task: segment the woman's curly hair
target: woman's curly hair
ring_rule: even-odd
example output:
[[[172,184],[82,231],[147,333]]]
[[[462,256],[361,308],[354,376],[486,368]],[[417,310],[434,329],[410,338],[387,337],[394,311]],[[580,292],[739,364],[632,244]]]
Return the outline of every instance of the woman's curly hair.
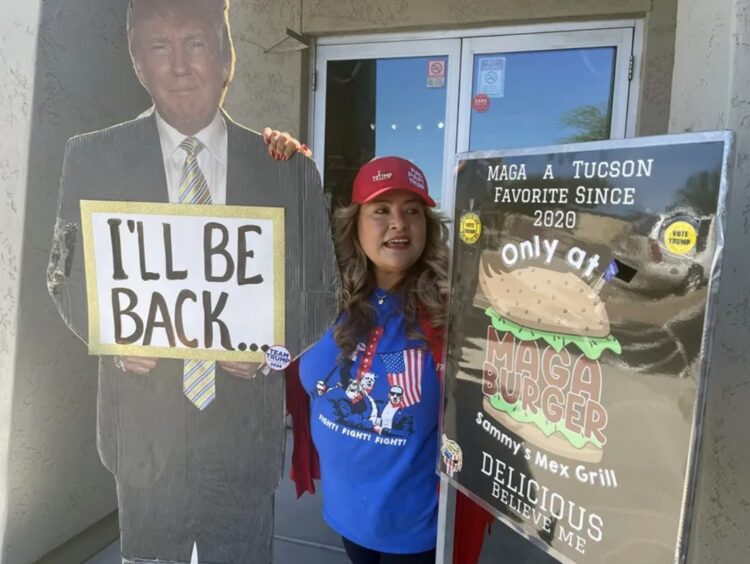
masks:
[[[339,303],[339,321],[334,329],[334,338],[341,352],[340,358],[346,358],[354,352],[358,343],[365,341],[375,322],[375,309],[371,303],[371,297],[376,288],[376,282],[373,264],[366,256],[358,240],[358,220],[360,205],[355,203],[337,210],[334,214],[333,221],[335,248],[340,270],[341,284]],[[419,328],[420,307],[429,316],[432,326],[439,327],[445,324],[448,290],[448,254],[447,239],[448,231],[443,218],[428,207],[423,206],[426,220],[426,241],[423,253],[398,284],[389,291],[401,297],[408,338],[425,339]]]

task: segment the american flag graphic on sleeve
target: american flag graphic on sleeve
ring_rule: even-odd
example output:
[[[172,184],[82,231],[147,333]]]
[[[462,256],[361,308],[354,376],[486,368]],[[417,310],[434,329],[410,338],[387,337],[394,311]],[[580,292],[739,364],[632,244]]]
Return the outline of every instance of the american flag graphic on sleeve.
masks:
[[[423,360],[423,349],[408,349],[397,353],[378,353],[386,368],[388,380],[390,386],[399,386],[403,389],[402,406],[408,407],[421,401],[421,387]]]

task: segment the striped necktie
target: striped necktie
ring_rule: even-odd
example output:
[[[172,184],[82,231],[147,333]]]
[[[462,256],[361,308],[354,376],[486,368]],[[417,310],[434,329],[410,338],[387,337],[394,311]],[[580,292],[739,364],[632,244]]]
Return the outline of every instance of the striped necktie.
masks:
[[[192,137],[187,137],[182,142],[179,147],[186,152],[186,156],[179,183],[179,204],[212,204],[211,196],[206,180],[197,162],[197,155],[203,148],[201,142]],[[203,360],[185,360],[183,372],[183,391],[187,398],[200,410],[204,409],[216,398],[215,385],[215,362]]]

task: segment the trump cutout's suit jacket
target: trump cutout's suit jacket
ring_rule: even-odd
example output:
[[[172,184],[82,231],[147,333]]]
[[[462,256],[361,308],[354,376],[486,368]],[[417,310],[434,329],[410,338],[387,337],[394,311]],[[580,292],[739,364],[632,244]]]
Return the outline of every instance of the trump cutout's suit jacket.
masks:
[[[101,357],[99,365],[98,414],[98,447],[103,463],[116,478],[124,560],[188,562],[193,542],[197,542],[201,563],[270,563],[273,528],[273,491],[281,479],[284,446],[283,379],[278,373],[247,380],[235,377],[216,367],[216,399],[203,413],[193,406],[182,393],[182,361],[161,359],[150,375],[125,374],[114,366],[111,357]],[[228,138],[226,204],[279,207],[285,208],[286,270],[286,345],[294,354],[319,337],[332,320],[337,273],[332,247],[328,216],[315,163],[299,154],[280,164],[269,157],[261,136],[232,122],[226,115]],[[167,185],[154,111],[140,118],[104,130],[72,138],[66,145],[57,221],[48,275],[49,290],[64,320],[81,339],[87,342],[87,311],[79,203],[83,199],[168,203]]]

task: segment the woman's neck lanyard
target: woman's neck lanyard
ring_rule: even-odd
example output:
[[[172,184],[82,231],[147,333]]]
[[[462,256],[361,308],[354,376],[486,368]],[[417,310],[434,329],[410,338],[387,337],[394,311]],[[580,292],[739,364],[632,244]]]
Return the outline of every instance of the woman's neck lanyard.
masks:
[[[383,335],[383,327],[376,326],[371,329],[364,350],[361,352],[362,358],[357,374],[357,380],[360,381],[365,373],[370,372],[373,359],[379,342]]]

